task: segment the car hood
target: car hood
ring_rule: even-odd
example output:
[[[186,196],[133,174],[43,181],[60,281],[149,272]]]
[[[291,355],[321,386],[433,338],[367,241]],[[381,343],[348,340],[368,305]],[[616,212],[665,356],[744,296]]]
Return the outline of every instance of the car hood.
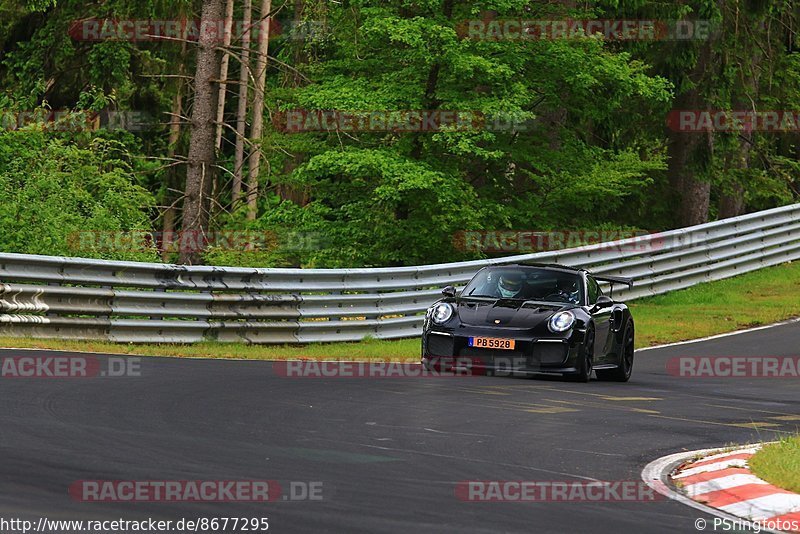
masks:
[[[483,300],[460,299],[456,304],[457,313],[462,324],[473,326],[484,326],[518,328],[535,328],[544,323],[557,311],[576,307],[571,304],[543,304],[511,299]]]

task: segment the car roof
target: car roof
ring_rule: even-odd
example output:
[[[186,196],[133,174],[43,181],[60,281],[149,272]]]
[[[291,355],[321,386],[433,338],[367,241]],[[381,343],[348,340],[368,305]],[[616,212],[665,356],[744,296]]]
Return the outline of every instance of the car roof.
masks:
[[[585,269],[557,264],[547,264],[528,262],[519,262],[515,263],[498,265],[493,265],[486,267],[492,269],[496,268],[521,267],[531,267],[564,272],[569,272],[577,274],[582,273],[589,273]]]

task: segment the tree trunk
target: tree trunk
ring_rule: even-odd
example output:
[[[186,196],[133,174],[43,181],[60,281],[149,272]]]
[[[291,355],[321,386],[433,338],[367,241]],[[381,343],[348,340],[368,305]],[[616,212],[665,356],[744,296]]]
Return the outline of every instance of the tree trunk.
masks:
[[[698,173],[709,161],[710,150],[713,146],[713,132],[676,131],[671,128],[668,132],[669,141],[668,150],[669,159],[667,172],[671,188],[675,191],[678,202],[676,214],[676,224],[681,227],[707,223],[710,200],[711,182],[698,177]],[[674,107],[678,110],[696,110],[704,108],[698,88],[694,87],[677,96]],[[703,46],[699,54],[697,63],[690,76],[696,81],[704,75],[711,60],[711,44],[707,42]]]
[[[167,172],[167,190],[164,195],[166,207],[162,215],[162,237],[160,241],[162,261],[167,261],[173,240],[178,211],[177,207],[174,205],[176,196],[172,190],[180,190],[180,180],[177,167],[173,166]],[[183,107],[182,103],[184,82],[183,78],[178,78],[176,92],[173,99],[169,124],[168,146],[167,154],[170,159],[175,155],[178,141],[180,137]],[[185,40],[181,44],[180,60],[178,67],[178,76],[185,75],[187,44]]]
[[[738,132],[738,150],[731,155],[732,163],[731,168],[735,169],[732,174],[732,180],[726,181],[725,188],[721,193],[719,201],[719,218],[726,218],[733,217],[743,214],[745,210],[745,185],[750,176],[749,171],[751,163],[751,150],[756,137],[752,130]],[[761,48],[755,47],[750,60],[746,67],[739,65],[740,83],[733,89],[739,93],[734,100],[735,109],[742,109],[754,108],[753,100],[758,93],[759,83],[757,77],[763,57]],[[764,38],[764,23],[761,27],[759,38]]]
[[[730,192],[727,192],[722,195],[720,199],[719,210],[719,218],[728,218],[737,216],[744,213],[744,188],[739,184],[735,184]]]
[[[220,154],[221,148],[224,120],[224,112],[226,99],[227,81],[230,53],[230,46],[232,33],[233,13],[234,4],[233,0],[227,0],[226,4],[225,13],[223,41],[223,48],[219,78],[220,82],[217,105],[216,122],[215,147],[217,154]],[[219,173],[215,173],[213,179],[211,195],[211,218],[213,219],[218,211],[219,204],[218,199],[220,192],[220,178]]]
[[[251,0],[244,0],[242,47],[240,66],[239,89],[236,130],[234,173],[232,188],[232,198],[231,203],[232,209],[236,209],[241,196],[243,176],[244,154],[244,145],[246,133],[246,118],[248,97],[251,30],[251,21],[252,5]]]
[[[258,54],[256,60],[254,98],[251,136],[252,146],[248,161],[249,171],[247,189],[247,220],[255,220],[257,212],[258,178],[261,156],[261,143],[260,139],[262,135],[266,74],[268,53],[271,0],[262,0],[260,27],[258,43]]]
[[[233,16],[234,0],[227,0],[224,25],[225,31],[223,38],[223,47],[225,50],[221,59],[220,76],[220,82],[217,109],[216,121],[217,121],[215,148],[220,151],[222,137],[227,84],[226,85],[230,57],[228,49],[231,43]]]
[[[308,62],[308,56],[303,39],[294,39],[292,44],[293,50],[293,57],[295,69],[287,74],[291,77],[292,87],[298,87],[302,84],[302,79],[300,70],[300,66]],[[298,25],[303,24],[305,8],[305,0],[293,0],[293,22]],[[313,23],[322,24],[323,20],[317,20]],[[317,28],[313,28],[309,31],[315,31]],[[321,15],[317,12],[317,16]]]
[[[222,0],[204,0],[201,15],[201,28],[194,81],[194,97],[191,124],[190,144],[187,159],[187,170],[180,252],[180,262],[186,264],[197,264],[201,262],[209,223],[209,215],[211,182],[214,173],[215,153],[215,117],[217,90],[214,81],[220,70],[220,56],[216,48],[216,34],[204,28],[206,24],[216,24],[222,17]]]
[[[302,66],[308,62],[309,58],[302,40],[294,39],[292,43],[293,51],[293,63],[296,69],[285,72],[285,83],[294,88],[300,87],[303,82],[300,70]],[[290,184],[282,183],[275,186],[275,193],[283,200],[288,200],[302,206],[306,205],[309,201],[309,194],[308,187],[296,187]],[[282,170],[284,176],[290,175],[293,171],[304,159],[304,153],[294,153],[285,159]],[[304,20],[305,0],[293,0],[293,19],[297,24]],[[321,23],[322,19],[316,22]]]
[[[719,201],[719,218],[728,218],[737,216],[743,214],[745,209],[744,194],[745,190],[742,181],[745,179],[747,170],[750,168],[750,160],[751,144],[753,140],[753,132],[739,132],[740,137],[738,146],[739,150],[731,156],[733,160],[731,167],[740,173],[734,175],[733,182],[721,193]]]
[[[707,222],[710,199],[711,183],[697,178],[697,163],[706,158],[704,152],[712,132],[681,132],[669,131],[670,140],[668,150],[669,162],[667,171],[671,188],[676,194],[678,205],[676,211],[676,224],[680,227],[690,226]],[[676,102],[696,101],[695,95],[684,95],[689,98],[677,98]],[[683,107],[675,106],[679,109],[698,109],[695,107]]]

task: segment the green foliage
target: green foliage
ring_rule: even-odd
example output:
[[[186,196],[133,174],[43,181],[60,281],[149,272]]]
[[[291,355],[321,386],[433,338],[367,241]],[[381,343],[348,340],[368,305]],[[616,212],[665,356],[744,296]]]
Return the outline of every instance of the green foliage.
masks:
[[[750,2],[703,0],[676,3],[641,0],[597,0],[579,3],[508,0],[463,3],[440,0],[355,0],[344,3],[306,0],[275,11],[284,32],[271,37],[266,99],[267,117],[294,110],[389,113],[416,110],[473,114],[472,128],[449,125],[430,131],[392,129],[289,132],[269,122],[261,140],[267,162],[261,166],[259,208],[255,221],[230,204],[234,133],[226,128],[217,163],[226,170],[217,177],[211,230],[261,233],[272,238],[251,248],[214,246],[204,255],[207,263],[260,266],[352,267],[446,262],[478,257],[454,245],[454,236],[462,230],[524,230],[640,228],[657,231],[676,225],[664,118],[682,97],[694,91],[702,109],[800,109],[800,61],[797,54],[797,7],[781,0]],[[0,134],[0,180],[11,195],[1,208],[15,230],[0,240],[0,250],[68,252],[64,235],[73,229],[160,229],[165,207],[180,204],[187,127],[174,147],[168,147],[166,126],[176,95],[182,95],[182,116],[191,108],[191,93],[180,74],[192,74],[196,47],[169,41],[83,41],[69,35],[74,22],[94,18],[167,20],[198,16],[198,2],[153,0],[88,3],[71,0],[14,0],[0,4],[0,110],[80,110],[94,112],[147,111],[160,125],[140,131],[44,132],[31,128]],[[800,189],[796,133],[755,133],[743,141],[739,135],[714,134],[692,161],[693,176],[712,183],[712,217],[721,198],[740,194],[748,211],[793,201]],[[472,39],[462,33],[467,20],[528,20],[605,19],[708,20],[714,29],[707,40],[621,42],[590,35],[566,39]],[[237,85],[229,84],[225,119],[234,122]],[[45,228],[24,232],[18,213]],[[95,250],[80,254],[131,258],[130,254]],[[239,62],[231,60],[229,78],[238,79]],[[241,2],[236,2],[234,19],[241,19]],[[707,57],[707,69],[696,68]]]
[[[800,65],[797,52],[798,33],[794,29],[800,13],[795,3],[780,1],[743,2],[704,0],[676,3],[663,3],[646,0],[613,0],[597,2],[600,18],[611,16],[635,17],[694,24],[708,22],[711,31],[706,38],[666,41],[627,43],[618,47],[629,51],[653,67],[653,71],[670,80],[675,88],[677,109],[686,109],[688,102],[681,97],[691,95],[689,108],[704,110],[796,110],[800,104]],[[705,150],[695,154],[693,173],[698,179],[712,183],[712,217],[716,212],[715,202],[726,196],[741,196],[747,210],[756,210],[790,202],[797,197],[797,135],[791,132],[740,131],[736,132],[715,132],[706,139]]]
[[[311,193],[304,207],[288,202],[265,205],[260,222],[265,227],[285,225],[326,234],[324,247],[297,256],[298,264],[318,266],[390,265],[452,261],[466,256],[452,245],[454,234],[460,230],[515,228],[519,229],[578,228],[635,218],[623,216],[633,199],[636,206],[665,163],[659,136],[639,129],[636,123],[666,111],[672,95],[668,81],[648,74],[648,66],[626,53],[612,52],[596,37],[564,41],[509,40],[491,41],[467,39],[457,33],[460,23],[481,13],[458,5],[448,17],[439,1],[416,6],[411,16],[402,2],[358,2],[346,10],[332,9],[329,14],[333,38],[324,48],[324,55],[301,66],[311,82],[290,90],[275,86],[272,105],[282,110],[338,110],[342,112],[425,110],[469,112],[486,119],[474,128],[444,127],[436,131],[381,131],[270,133],[272,181]],[[520,1],[497,4],[498,18],[536,18],[530,9],[550,10]],[[287,165],[287,154],[303,154],[304,163]]]
[[[120,232],[150,231],[149,211],[154,203],[152,195],[136,183],[129,153],[117,142],[96,137],[84,146],[64,141],[33,126],[22,130],[0,133],[0,196],[4,199],[0,204],[0,224],[3,230],[0,240],[0,250],[34,254],[78,256],[152,261],[157,257],[152,250],[117,250],[112,243],[120,243]]]

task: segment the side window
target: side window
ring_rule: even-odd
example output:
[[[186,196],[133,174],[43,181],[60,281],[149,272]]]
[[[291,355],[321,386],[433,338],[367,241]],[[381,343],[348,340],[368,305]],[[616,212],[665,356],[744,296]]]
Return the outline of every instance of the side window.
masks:
[[[595,280],[591,277],[587,275],[588,296],[589,304],[595,304],[597,300],[602,293],[599,286]]]

